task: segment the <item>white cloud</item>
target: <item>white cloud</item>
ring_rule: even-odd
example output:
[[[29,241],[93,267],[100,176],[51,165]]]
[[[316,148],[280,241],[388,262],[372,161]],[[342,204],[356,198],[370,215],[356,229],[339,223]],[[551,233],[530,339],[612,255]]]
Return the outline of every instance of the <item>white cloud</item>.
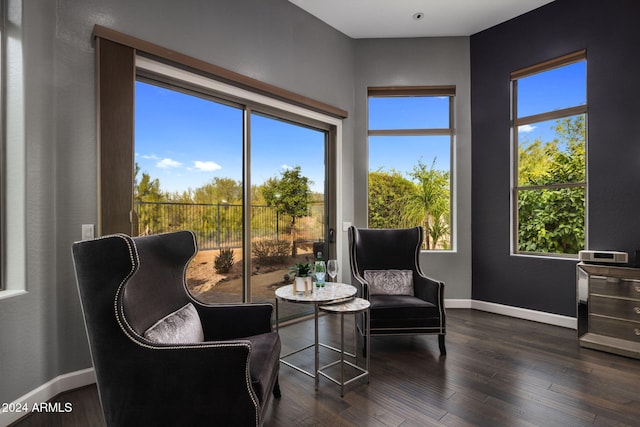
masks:
[[[161,158],[154,154],[141,154],[137,152],[135,154],[136,159],[137,158],[141,158],[147,160],[161,160],[159,159]]]
[[[218,164],[212,161],[195,161],[194,163],[195,169],[202,171],[209,172],[219,170],[223,168]]]
[[[293,169],[293,167],[286,164],[283,164],[281,167],[282,170],[289,170]]]
[[[179,162],[169,158],[165,158],[161,160],[156,164],[157,167],[165,169],[173,168],[177,168],[183,165]]]
[[[519,126],[518,128],[518,132],[524,133],[528,133],[534,131],[536,128],[536,126],[529,125],[527,124],[528,125]]]

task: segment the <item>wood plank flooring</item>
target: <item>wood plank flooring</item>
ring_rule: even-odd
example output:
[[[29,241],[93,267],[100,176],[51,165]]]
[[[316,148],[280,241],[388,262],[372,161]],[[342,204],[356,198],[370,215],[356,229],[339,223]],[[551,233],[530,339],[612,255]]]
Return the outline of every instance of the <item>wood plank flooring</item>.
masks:
[[[319,391],[314,391],[314,380],[282,364],[280,376],[282,398],[271,402],[265,425],[270,427],[283,426],[536,426],[640,426],[640,361],[580,347],[573,330],[467,309],[448,309],[447,357],[440,357],[436,336],[425,336],[372,338],[370,384],[363,380],[349,385],[341,399],[338,386],[321,377]],[[73,403],[73,413],[54,415],[32,414],[14,425],[20,427],[47,426],[104,426],[94,385],[62,394],[53,400]],[[313,335],[313,321],[306,321],[281,328],[283,353],[306,344]],[[323,316],[320,321],[321,341],[337,345],[339,323],[336,316]],[[312,353],[297,355],[300,363],[312,364]],[[323,363],[334,357],[325,350],[320,354]],[[346,330],[353,327],[349,317]]]

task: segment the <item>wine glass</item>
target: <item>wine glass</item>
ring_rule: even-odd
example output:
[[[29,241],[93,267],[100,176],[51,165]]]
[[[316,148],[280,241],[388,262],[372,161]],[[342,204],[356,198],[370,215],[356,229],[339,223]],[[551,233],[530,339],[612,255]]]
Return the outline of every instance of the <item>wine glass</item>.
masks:
[[[335,281],[335,277],[337,276],[338,270],[338,263],[336,259],[332,259],[327,261],[327,274],[331,277],[332,281]]]

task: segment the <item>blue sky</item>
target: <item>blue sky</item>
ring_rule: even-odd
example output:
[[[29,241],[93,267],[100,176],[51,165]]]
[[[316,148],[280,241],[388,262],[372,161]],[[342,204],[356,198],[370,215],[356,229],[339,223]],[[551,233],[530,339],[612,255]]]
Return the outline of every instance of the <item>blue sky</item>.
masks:
[[[559,68],[527,77],[518,80],[518,117],[525,117],[536,114],[586,104],[586,61],[582,61]],[[554,138],[554,132],[550,129],[556,121],[549,121],[519,127],[519,140],[532,142],[538,138],[546,142]]]
[[[394,170],[405,175],[413,170],[420,160],[430,168],[435,160],[434,169],[450,171],[451,145],[449,136],[369,136],[369,171],[381,170],[388,171]],[[445,129],[449,127],[449,97],[371,97],[369,101],[369,129],[376,130],[415,129]]]
[[[450,136],[412,136],[408,137],[398,136],[393,137],[383,136],[369,137],[369,171],[381,170],[388,171],[394,170],[400,172],[406,176],[420,161],[430,168],[435,159],[434,169],[446,171],[450,170]]]
[[[160,180],[162,191],[178,192],[199,187],[220,176],[242,181],[242,109],[140,82],[136,86],[135,159],[142,171]],[[303,174],[313,180],[312,189],[316,192],[324,192],[324,152],[325,134],[320,131],[253,114],[252,119],[252,184],[260,184],[270,177],[277,177],[288,168],[300,166]],[[586,62],[583,61],[540,74],[518,80],[519,110],[520,117],[586,103]],[[448,136],[412,137],[377,137],[369,137],[369,170],[395,170],[406,175],[420,161],[429,166],[436,160],[435,169],[450,170],[450,140]],[[448,128],[448,97],[406,97],[401,98],[371,98],[369,104],[369,128],[374,129]],[[553,138],[550,128],[552,121],[519,127],[520,141]]]
[[[135,160],[140,166],[140,170],[159,180],[163,191],[178,192],[199,187],[218,177],[230,178],[238,181],[242,181],[242,109],[140,82],[136,83]],[[312,191],[324,192],[324,133],[319,131],[254,114],[252,118],[252,184],[260,184],[270,177],[278,176],[288,168],[300,166],[303,174],[313,180]]]

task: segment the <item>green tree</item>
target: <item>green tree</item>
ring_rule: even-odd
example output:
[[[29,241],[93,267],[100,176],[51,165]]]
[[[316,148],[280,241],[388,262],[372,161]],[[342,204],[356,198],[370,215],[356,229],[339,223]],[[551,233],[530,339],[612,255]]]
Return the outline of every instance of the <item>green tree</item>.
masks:
[[[450,249],[450,206],[448,199],[446,203],[438,203],[434,205],[431,211],[431,222],[427,231],[431,242],[433,249],[439,248],[446,249]]]
[[[262,194],[267,205],[275,207],[278,213],[286,215],[290,217],[290,231],[292,250],[292,256],[296,256],[296,249],[295,245],[296,235],[296,220],[308,215],[309,207],[311,200],[311,193],[310,184],[312,183],[309,178],[302,175],[300,165],[283,171],[280,178],[273,177],[267,180],[262,188]]]
[[[227,177],[215,177],[209,182],[193,191],[194,201],[197,205],[191,210],[195,213],[193,217],[194,224],[191,228],[197,228],[203,235],[214,236],[219,244],[230,244],[236,241],[242,232],[242,183]]]
[[[413,191],[405,196],[405,206],[404,215],[408,223],[421,224],[425,231],[425,245],[427,249],[436,248],[440,240],[448,235],[449,225],[450,198],[449,181],[449,172],[435,169],[435,158],[429,168],[420,160],[409,175],[414,181]],[[443,247],[448,247],[448,242],[442,242]]]
[[[142,178],[138,182],[138,174],[140,171],[140,166],[136,163],[134,169],[134,201],[139,202],[158,202],[165,201],[165,197],[160,188],[160,183],[158,179],[152,179],[148,173],[142,172]],[[143,232],[139,234],[147,234],[156,233],[162,231],[161,217],[160,206],[156,204],[139,204],[138,213],[138,230]]]
[[[518,212],[518,246],[520,251],[531,252],[575,254],[584,247],[585,190],[584,186],[566,186],[566,184],[579,184],[584,182],[586,177],[585,136],[585,116],[581,115],[557,120],[552,128],[555,132],[555,138],[543,145],[541,141],[535,141],[534,145],[544,148],[544,155],[540,157],[540,150],[519,149],[520,170],[537,171],[536,173],[519,173]],[[534,186],[547,186],[557,185],[553,188],[537,188]]]
[[[194,203],[194,191],[190,189],[179,192],[178,191],[171,193],[167,193],[166,196],[168,201],[177,203],[188,204]]]
[[[140,168],[136,162],[134,173],[134,200],[156,202],[164,200],[164,196],[160,189],[160,183],[158,179],[152,179],[148,173],[144,172],[142,174],[142,179],[138,182],[137,178]]]
[[[553,143],[547,143],[545,146],[541,140],[537,139],[532,143],[528,143],[523,140],[519,147],[518,171],[518,185],[527,185],[538,181],[545,173],[549,169],[550,160],[547,154],[549,149],[552,149]]]
[[[242,183],[229,178],[222,177],[216,177],[210,182],[198,188],[194,192],[194,199],[196,203],[214,204],[221,203],[239,203],[242,199]]]
[[[399,213],[404,211],[405,207],[405,201],[404,196],[412,192],[414,184],[396,171],[387,172],[379,169],[378,171],[370,172],[368,176],[368,221],[369,227],[376,228],[400,228],[405,226],[405,220]]]
[[[265,198],[264,200],[263,190],[264,184],[259,184],[261,185],[252,185],[251,192],[251,196],[252,204],[255,205],[265,205],[266,203]]]

